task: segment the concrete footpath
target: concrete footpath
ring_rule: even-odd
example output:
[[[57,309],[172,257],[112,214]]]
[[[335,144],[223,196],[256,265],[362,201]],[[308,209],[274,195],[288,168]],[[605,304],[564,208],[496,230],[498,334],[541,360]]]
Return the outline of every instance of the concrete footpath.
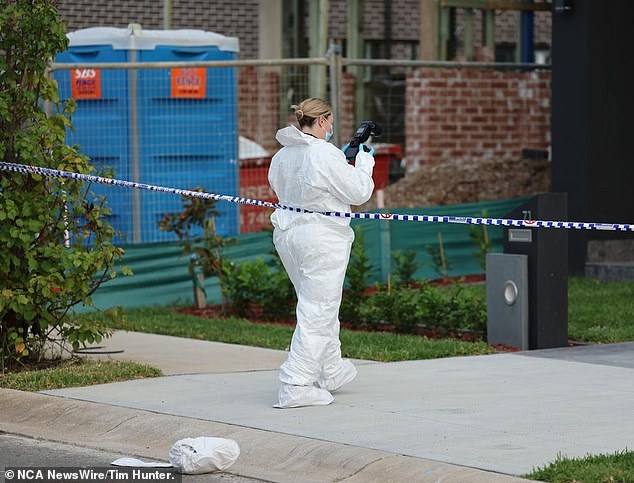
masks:
[[[119,332],[104,343],[104,351],[117,352],[93,357],[133,360],[162,368],[165,377],[36,393],[0,389],[0,431],[112,451],[127,456],[165,460],[170,446],[181,437],[212,436],[236,439],[241,449],[241,457],[227,472],[274,482],[453,482],[486,483],[522,481],[518,476],[555,459],[559,453],[570,456],[613,452],[634,447],[634,343],[589,346],[492,355],[390,363],[356,361],[358,378],[339,392],[331,406],[279,410],[272,407],[276,401],[278,367],[285,360],[286,352],[147,334]]]

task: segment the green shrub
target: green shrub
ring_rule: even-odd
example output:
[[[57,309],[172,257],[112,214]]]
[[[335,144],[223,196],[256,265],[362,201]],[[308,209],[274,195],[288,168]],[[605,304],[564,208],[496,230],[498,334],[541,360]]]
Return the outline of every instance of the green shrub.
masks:
[[[115,261],[124,252],[110,243],[115,232],[106,219],[109,212],[103,200],[93,196],[83,182],[47,178],[34,174],[27,175],[2,171],[0,175],[0,243],[3,253],[0,259],[0,364],[2,370],[22,359],[41,359],[46,341],[69,341],[75,349],[83,344],[97,342],[108,333],[106,327],[95,324],[75,323],[69,316],[73,307],[81,303],[91,304],[90,296],[103,281],[116,276],[113,266]],[[75,104],[71,99],[63,107],[58,103],[57,84],[46,75],[49,59],[67,47],[67,39],[61,21],[51,0],[17,0],[0,3],[0,161],[89,173],[94,172],[86,157],[65,143],[66,130],[71,127],[70,117]],[[41,107],[46,103],[52,104],[54,113],[47,115]]]
[[[399,274],[397,280],[409,282],[390,287],[377,287],[373,290],[367,287],[371,266],[365,251],[363,234],[358,230],[347,270],[346,287],[340,310],[340,319],[350,327],[372,330],[388,329],[400,333],[416,333],[421,327],[448,334],[455,333],[465,330],[483,332],[486,327],[486,303],[472,291],[463,289],[457,284],[451,287],[438,287],[427,282],[417,282],[411,279],[417,265],[414,261],[415,255],[396,253],[399,261],[396,265]],[[296,300],[294,290],[278,258],[268,263],[261,258],[253,261],[236,264],[224,260],[221,286],[229,314],[243,317],[255,317],[267,320],[285,319],[292,315]]]
[[[236,264],[223,259],[222,268],[223,276],[221,280],[221,288],[226,304],[226,309],[230,314],[242,317],[254,316],[267,320],[283,319],[292,315],[296,299],[293,287],[285,271],[276,263],[271,266],[265,262],[263,258],[259,258],[253,261],[249,261]]]
[[[364,318],[362,320],[365,326],[376,329],[382,324],[386,324],[392,326],[396,332],[403,333],[411,333],[420,322],[420,313],[426,309],[421,306],[421,300],[417,291],[406,288],[392,290],[391,292],[383,291],[378,292],[369,297],[362,302],[363,308],[361,312]]]
[[[465,330],[483,333],[486,327],[486,303],[481,297],[477,297],[472,291],[463,291],[459,285],[440,288],[425,281],[414,280],[414,273],[423,265],[415,261],[416,253],[411,250],[404,252],[398,250],[393,253],[394,264],[392,273],[394,282],[391,286],[377,286],[374,291],[368,288],[369,275],[372,269],[365,251],[364,237],[362,231],[355,231],[356,237],[347,271],[346,286],[340,310],[340,317],[343,322],[354,328],[377,330],[384,328],[400,333],[413,333],[424,327],[437,332],[454,333]],[[447,275],[446,261],[438,254],[439,274]],[[439,235],[439,245],[443,238]]]
[[[415,282],[414,273],[421,268],[422,268],[423,264],[415,261],[416,256],[416,252],[410,249],[404,252],[397,250],[392,253],[392,256],[394,263],[392,271],[392,282],[394,286],[407,286],[411,285]]]
[[[394,288],[390,291],[382,290],[360,301],[358,325],[371,329],[375,329],[381,326],[390,326],[398,333],[415,333],[420,327],[446,333],[454,333],[464,330],[483,332],[486,327],[486,305],[483,300],[459,288],[450,289],[437,287],[429,284],[422,284],[419,288],[409,287]]]
[[[360,304],[365,297],[365,293],[369,283],[372,267],[366,254],[364,233],[361,228],[354,226],[355,240],[352,246],[350,258],[346,273],[346,278],[344,286],[344,292],[340,309],[340,319],[354,326],[360,325]]]
[[[486,301],[472,293],[467,292],[461,285],[457,284],[450,288],[449,294],[444,305],[445,309],[445,315],[442,321],[445,321],[446,328],[450,330],[457,330],[462,329],[482,333],[486,333],[487,313]]]

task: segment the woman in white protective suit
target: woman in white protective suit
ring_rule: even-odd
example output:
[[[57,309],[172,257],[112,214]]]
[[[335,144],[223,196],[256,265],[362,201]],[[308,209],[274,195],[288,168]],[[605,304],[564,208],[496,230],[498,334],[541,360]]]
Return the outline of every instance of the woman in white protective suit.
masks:
[[[354,379],[357,371],[351,362],[341,358],[339,334],[340,323],[338,317],[344,281],[354,235],[349,218],[323,215],[316,212],[350,212],[350,205],[364,204],[370,197],[374,188],[372,177],[374,158],[362,149],[356,157],[354,166],[348,163],[343,152],[328,141],[332,135],[334,119],[330,105],[321,99],[310,98],[293,107],[300,129],[292,125],[278,131],[275,138],[284,146],[272,159],[268,177],[281,205],[313,211],[309,213],[278,209],[270,216],[274,227],[273,239],[276,249],[296,291],[298,300],[296,310],[297,322],[287,360],[281,365],[279,399],[275,407],[282,408],[330,404],[335,398],[330,394]]]

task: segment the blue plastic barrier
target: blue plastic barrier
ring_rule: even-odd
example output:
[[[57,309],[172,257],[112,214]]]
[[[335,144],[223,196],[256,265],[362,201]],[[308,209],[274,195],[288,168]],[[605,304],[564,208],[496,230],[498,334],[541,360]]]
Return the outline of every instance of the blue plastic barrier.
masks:
[[[82,153],[90,157],[92,162],[98,169],[110,169],[116,177],[131,179],[130,164],[128,82],[127,70],[101,70],[99,74],[100,92],[98,98],[80,98],[76,100],[77,106],[72,119],[75,129],[67,131],[67,144],[77,145]],[[95,195],[105,197],[112,213],[109,220],[116,230],[131,237],[132,229],[131,191],[127,190],[113,190],[103,185],[95,185],[90,188]],[[127,62],[127,51],[115,50],[111,46],[101,45],[99,46],[82,46],[74,47],[58,55],[56,61],[60,63],[82,63]],[[94,80],[95,69],[72,70],[55,71],[54,76],[58,83],[60,99],[65,100],[73,97],[73,84],[77,85]]]

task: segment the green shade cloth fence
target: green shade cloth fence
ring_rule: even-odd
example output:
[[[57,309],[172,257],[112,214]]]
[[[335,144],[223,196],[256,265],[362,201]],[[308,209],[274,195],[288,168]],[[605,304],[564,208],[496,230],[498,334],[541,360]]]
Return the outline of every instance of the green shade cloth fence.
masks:
[[[439,277],[426,247],[438,245],[438,232],[442,233],[443,244],[447,261],[450,266],[449,276],[457,276],[484,273],[476,256],[478,249],[470,237],[468,225],[439,223],[364,220],[354,219],[351,224],[362,229],[367,253],[373,268],[371,283],[382,281],[381,263],[386,260],[386,254],[398,250],[404,251],[413,250],[416,254],[416,262],[424,265],[414,274],[417,279],[433,279]],[[193,303],[193,284],[187,269],[188,259],[176,243],[126,245],[122,264],[130,267],[135,275],[118,277],[103,284],[92,297],[96,308],[105,309],[116,306],[131,307]],[[528,197],[455,205],[439,206],[415,209],[391,209],[390,213],[459,216],[483,216],[499,218],[527,200]],[[224,256],[237,263],[258,257],[271,258],[274,250],[271,231],[236,236],[238,243],[224,249]],[[222,297],[217,277],[209,277],[204,281],[208,304],[219,303]],[[487,233],[492,245],[492,252],[502,252],[502,227],[486,226]],[[389,247],[384,243],[389,237]],[[472,225],[481,230],[482,226]]]

